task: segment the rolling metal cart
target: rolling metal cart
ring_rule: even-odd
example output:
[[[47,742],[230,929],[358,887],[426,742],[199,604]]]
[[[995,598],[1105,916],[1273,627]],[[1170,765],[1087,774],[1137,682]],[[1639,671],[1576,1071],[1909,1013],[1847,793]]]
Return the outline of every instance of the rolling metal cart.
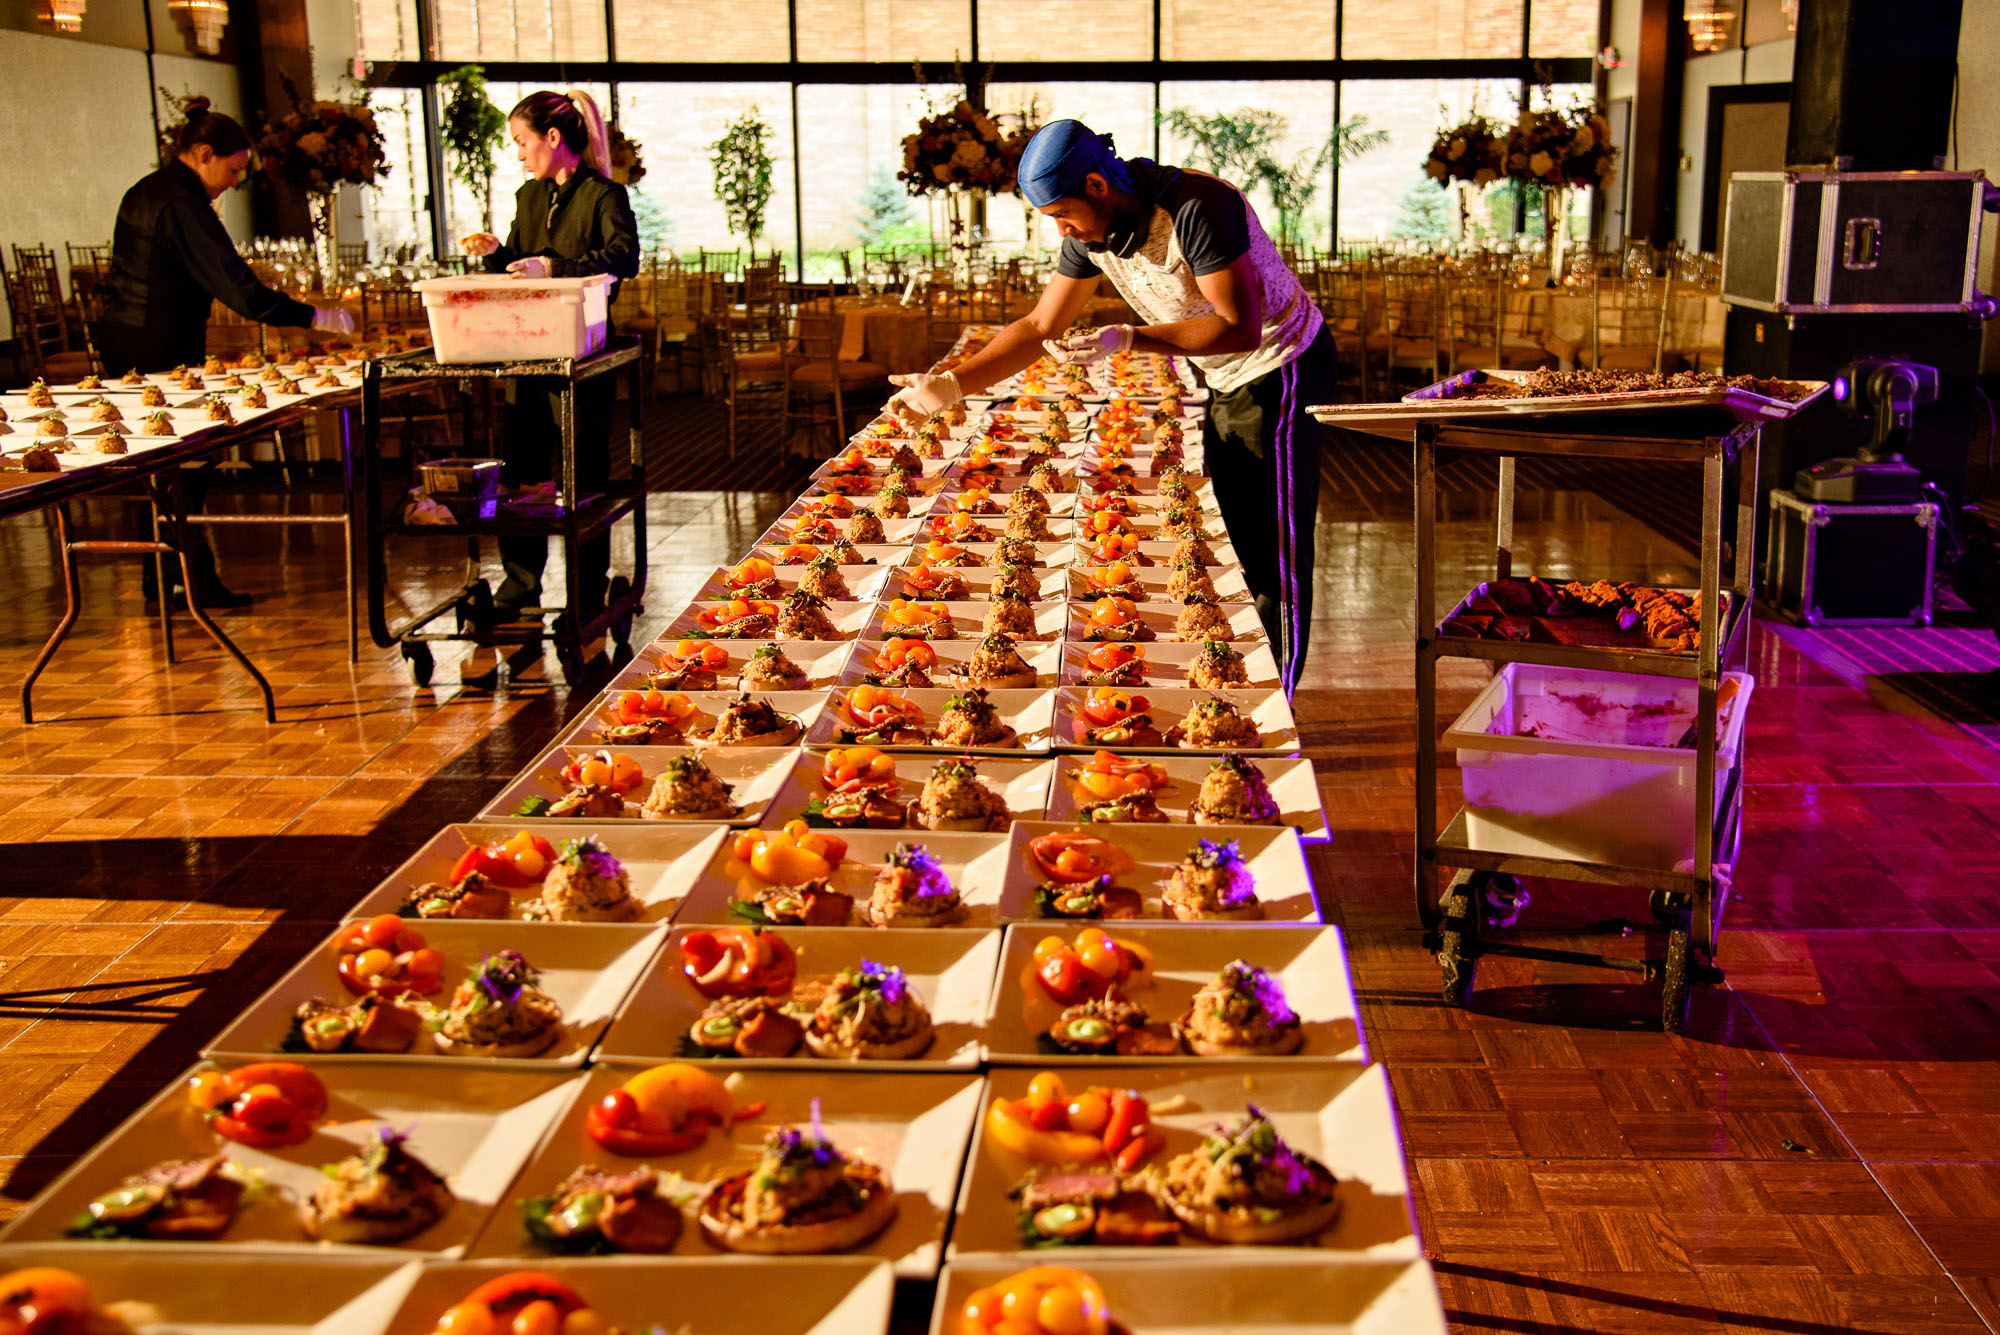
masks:
[[[1718,775],[1718,690],[1724,673],[1747,667],[1752,620],[1752,574],[1760,421],[1789,416],[1814,394],[1796,403],[1740,394],[1672,397],[1644,393],[1598,397],[1627,403],[1517,400],[1331,406],[1311,410],[1325,423],[1413,441],[1416,502],[1416,696],[1415,897],[1427,947],[1438,956],[1444,1000],[1462,1007],[1471,993],[1479,956],[1500,955],[1629,971],[1658,982],[1664,1031],[1678,1034],[1685,1025],[1692,984],[1722,981],[1713,961],[1730,882],[1716,865],[1732,863],[1741,838],[1744,761]],[[1464,808],[1438,829],[1437,664],[1448,657],[1694,680],[1697,684],[1693,866],[1683,869],[1617,865],[1488,846],[1472,835]],[[1436,475],[1441,451],[1498,455],[1495,577],[1512,576],[1514,468],[1517,456],[1680,462],[1703,470],[1700,646],[1693,655],[1656,650],[1578,647],[1556,643],[1445,637],[1440,632],[1436,561]],[[1649,890],[1650,909],[1666,936],[1661,959],[1638,959],[1540,947],[1486,935],[1489,904],[1517,903],[1523,875]],[[1733,560],[1724,583],[1724,471],[1734,466],[1737,488]],[[1455,871],[1440,889],[1441,866]]]
[[[629,655],[631,625],[642,604],[647,572],[642,439],[644,394],[639,341],[613,338],[604,350],[583,360],[557,359],[485,364],[440,364],[429,349],[369,362],[364,373],[362,401],[362,497],[354,512],[365,536],[369,630],[378,647],[399,646],[417,685],[428,685],[435,667],[430,644],[441,641],[493,646],[534,644],[553,634],[565,678],[574,681],[583,666],[583,647],[600,634],[610,634],[620,655]],[[400,520],[401,496],[390,513],[382,513],[380,438],[382,397],[385,381],[448,380],[458,389],[469,442],[473,383],[554,376],[566,382],[560,394],[561,456],[558,515],[549,519],[499,511],[493,518],[462,518],[456,526],[406,524]],[[558,536],[564,544],[565,607],[531,609],[543,613],[569,611],[546,631],[539,623],[494,625],[491,591],[480,573],[479,539],[491,535]],[[576,389],[580,383],[622,369],[630,374],[629,477],[600,494],[580,498],[576,470]],[[469,553],[466,575],[460,590],[392,628],[387,619],[386,541],[390,535],[464,538]],[[605,531],[629,514],[634,528],[634,569],[630,580],[618,575],[609,581],[602,610],[585,621],[574,614],[581,603],[576,556],[578,544]],[[452,630],[426,629],[449,613],[456,619]]]

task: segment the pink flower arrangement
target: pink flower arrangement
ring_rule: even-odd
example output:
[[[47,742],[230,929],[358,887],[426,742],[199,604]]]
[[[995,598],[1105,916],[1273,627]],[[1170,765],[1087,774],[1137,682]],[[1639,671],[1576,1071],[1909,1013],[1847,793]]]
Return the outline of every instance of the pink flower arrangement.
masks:
[[[267,122],[255,150],[265,175],[310,195],[328,194],[342,184],[371,185],[390,171],[383,139],[365,95],[353,102],[302,99],[289,79],[284,84],[293,101],[293,110],[274,122]]]
[[[962,100],[950,111],[921,119],[916,132],[903,138],[904,164],[898,175],[910,194],[919,196],[955,190],[1005,194],[1016,190],[1016,169],[1027,140],[1026,134],[1007,135],[993,118]]]

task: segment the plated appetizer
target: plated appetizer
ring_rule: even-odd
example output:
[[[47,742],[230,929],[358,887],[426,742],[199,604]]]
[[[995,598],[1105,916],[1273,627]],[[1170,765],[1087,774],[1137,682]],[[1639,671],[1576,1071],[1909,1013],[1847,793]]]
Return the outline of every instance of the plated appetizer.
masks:
[[[869,511],[860,511],[849,518],[843,534],[848,540],[858,544],[876,544],[884,541],[885,533],[882,519],[879,515]]]
[[[440,991],[443,955],[428,945],[423,935],[397,914],[384,914],[349,924],[335,936],[333,944],[337,977],[350,994],[395,998],[407,995],[429,995]]]
[[[684,1229],[682,1208],[697,1195],[677,1179],[645,1166],[610,1172],[588,1163],[573,1170],[549,1195],[522,1199],[522,1223],[529,1236],[554,1253],[571,1255],[664,1254],[671,1251]]]
[[[935,744],[952,747],[1010,747],[1019,745],[1018,731],[1001,720],[997,707],[992,704],[984,687],[977,687],[950,697],[930,737]]]
[[[1182,921],[1260,920],[1265,916],[1263,904],[1257,898],[1254,880],[1242,858],[1237,840],[1215,841],[1202,839],[1171,872],[1162,897],[1168,913]]]
[[[920,843],[900,843],[888,854],[871,887],[866,917],[874,926],[886,928],[923,928],[952,926],[967,919],[969,910],[937,859]]]
[[[539,921],[617,923],[632,921],[641,915],[644,907],[632,894],[629,875],[623,865],[595,836],[566,842],[547,871],[540,898],[523,904],[524,917]]]
[[[1092,647],[1084,656],[1085,670],[1079,679],[1082,685],[1106,687],[1136,686],[1144,683],[1146,671],[1145,650],[1128,644],[1102,643]]]
[[[311,1139],[328,1106],[328,1095],[320,1079],[300,1064],[288,1062],[258,1062],[227,1071],[205,1070],[189,1079],[188,1100],[219,1137],[259,1149],[274,1149],[300,1145]]]
[[[889,639],[877,654],[864,678],[869,684],[900,689],[918,689],[936,686],[929,672],[937,666],[937,653],[926,640],[912,638]]]
[[[427,1019],[422,1005],[382,996],[368,995],[347,1004],[318,998],[309,999],[296,1009],[290,1031],[279,1049],[289,1052],[307,1052],[320,1055],[341,1054],[391,1055],[409,1052],[426,1031]]]
[[[641,815],[651,818],[726,819],[739,815],[742,807],[733,799],[731,786],[717,776],[699,755],[673,756],[656,780],[641,808]]]
[[[1278,1056],[1296,1053],[1303,1044],[1304,1034],[1300,1018],[1287,1002],[1278,978],[1242,959],[1236,959],[1198,991],[1176,1025],[1180,1039],[1193,1054],[1207,1057]]]
[[[638,763],[622,753],[600,750],[572,759],[559,769],[558,778],[566,787],[565,794],[552,803],[530,810],[525,808],[516,814],[556,818],[603,819],[625,817],[626,797],[644,784],[644,774]]]
[[[504,1274],[478,1286],[467,1298],[440,1314],[433,1335],[502,1335],[519,1330],[520,1335],[627,1335],[595,1312],[572,1287],[554,1278],[530,1270]]]
[[[936,1034],[931,1017],[900,968],[863,960],[858,967],[842,970],[804,1025],[805,1044],[816,1056],[841,1061],[905,1060],[917,1057],[929,1048]]]
[[[1104,597],[1122,600],[1127,603],[1144,599],[1147,590],[1137,577],[1134,565],[1127,560],[1117,560],[1108,564],[1091,568],[1085,572],[1085,580],[1092,591]]]
[[[1093,1085],[1072,1094],[1058,1072],[1042,1071],[1031,1078],[1024,1098],[1011,1099],[996,1095],[985,1116],[985,1132],[997,1145],[1037,1164],[1053,1166],[1110,1163],[1128,1170],[1164,1144],[1164,1134],[1150,1127],[1152,1106],[1136,1091]]]
[[[511,891],[537,885],[548,873],[559,855],[553,844],[539,836],[523,830],[506,839],[470,847],[454,865],[443,884],[431,883],[414,888],[398,911],[401,916],[423,918],[504,919],[511,905]]]
[[[871,746],[830,749],[822,761],[820,779],[828,794],[808,804],[806,823],[840,828],[900,828],[907,822],[908,808],[894,796],[899,785],[893,757]]]
[[[702,1068],[684,1063],[671,1063],[647,1068],[615,1088],[585,1112],[583,1130],[599,1146],[618,1156],[675,1155],[701,1146],[711,1129],[724,1128],[759,1115],[766,1106],[760,1102],[738,1108],[724,1081]]]
[[[249,1183],[223,1153],[205,1157],[163,1161],[124,1179],[118,1186],[93,1199],[67,1230],[68,1236],[98,1240],[137,1239],[184,1241],[214,1241],[228,1230],[240,1208]]]
[[[981,640],[961,670],[954,674],[969,685],[996,689],[1017,688],[1033,688],[1039,679],[1034,668],[1023,658],[1011,637],[1003,633],[988,633]]]
[[[776,599],[781,595],[782,589],[772,564],[761,558],[751,557],[742,561],[723,577],[722,583],[728,593],[721,596],[765,600]]]
[[[940,602],[924,604],[897,597],[883,609],[881,620],[887,636],[935,640],[954,639],[957,633],[947,604]]]
[[[1089,547],[1085,562],[1086,566],[1101,567],[1122,564],[1144,567],[1156,564],[1150,555],[1143,551],[1137,533],[1126,532],[1109,534],[1095,539]]]
[[[836,640],[845,638],[833,624],[827,613],[827,600],[799,589],[787,597],[776,619],[775,630],[777,638],[799,640]]]
[[[1180,539],[1170,557],[1170,564],[1178,564],[1185,561],[1202,566],[1215,566],[1220,564],[1213,550],[1209,545],[1206,539],[1200,536],[1191,536]]]
[[[611,726],[599,730],[599,739],[613,745],[680,745],[686,741],[689,727],[698,712],[686,695],[650,689],[617,692],[612,698],[607,711],[613,720]]]
[[[1052,508],[1045,491],[1031,484],[1019,486],[1009,494],[1006,510],[1010,514],[1038,513],[1048,514]]]
[[[918,797],[909,804],[908,819],[913,826],[934,831],[1005,831],[1012,820],[1004,799],[979,777],[974,762],[964,758],[946,758],[935,763]]]
[[[905,592],[909,597],[943,600],[964,600],[970,598],[970,588],[963,576],[948,568],[934,568],[926,563],[905,570],[899,575]]]
[[[1196,824],[1245,824],[1276,825],[1281,823],[1281,811],[1260,768],[1248,758],[1232,753],[1213,761],[1190,808]]]
[[[1262,744],[1262,736],[1254,722],[1242,713],[1235,703],[1225,698],[1213,696],[1195,703],[1181,722],[1169,727],[1164,740],[1167,745],[1188,749],[1256,748]]]
[[[1168,776],[1158,765],[1100,750],[1083,766],[1069,773],[1077,791],[1079,817],[1098,824],[1169,823],[1169,816],[1158,807],[1157,794],[1169,784]]]
[[[699,609],[694,619],[706,631],[717,638],[764,639],[778,637],[779,608],[775,602],[737,598],[723,605]]]
[[[1244,655],[1224,640],[1206,639],[1186,670],[1186,679],[1190,687],[1211,692],[1230,687],[1249,686],[1250,680]]]
[[[1183,609],[1177,614],[1174,629],[1175,637],[1183,642],[1231,642],[1237,637],[1227,613],[1219,605],[1219,600],[1212,592],[1204,593],[1191,593],[1185,597]]]
[[[1157,1196],[1189,1232],[1215,1242],[1239,1245],[1267,1245],[1302,1240],[1325,1230],[1339,1215],[1336,1178],[1323,1164],[1287,1146],[1269,1119],[1253,1104],[1242,1119],[1208,1137],[1201,1146],[1168,1161],[1156,1187]]]
[[[809,563],[799,582],[799,590],[825,600],[846,600],[854,597],[834,557],[822,555]]]
[[[563,1034],[562,1008],[551,998],[536,989],[538,974],[517,951],[503,950],[488,956],[455,990],[432,1038],[437,1050],[445,1055],[490,1058],[517,1058],[537,1056],[555,1044]]]
[[[406,1149],[406,1136],[382,1126],[374,1139],[352,1156],[322,1167],[323,1178],[300,1208],[300,1221],[309,1236],[334,1243],[382,1245],[408,1239],[440,1220],[457,1202],[444,1178]]]
[[[962,1306],[956,1335],[984,1335],[994,1331],[1002,1335],[1109,1335],[1117,1328],[1102,1284],[1084,1272],[1066,1267],[1037,1266],[970,1294]]]
[[[927,742],[930,735],[924,724],[922,709],[906,698],[865,684],[851,688],[842,707],[851,722],[839,729],[839,739],[843,744],[896,745],[918,745]]]
[[[740,832],[732,847],[732,857],[764,884],[753,901],[738,903],[732,912],[761,924],[846,926],[852,914],[854,897],[832,890],[827,880],[846,855],[847,844],[836,835],[811,828],[805,820],[793,820],[780,830]]]
[[[1041,593],[1041,583],[1032,565],[1020,564],[1006,564],[1001,567],[989,587],[990,596],[997,597],[1011,595],[1033,600]]]
[[[1197,596],[1212,598],[1216,593],[1212,579],[1207,572],[1208,568],[1191,561],[1178,561],[1173,564],[1170,572],[1166,590],[1168,599],[1184,603]]]
[[[750,1170],[719,1182],[704,1200],[699,1217],[703,1232],[714,1245],[733,1251],[767,1255],[815,1254],[855,1247],[884,1230],[898,1213],[893,1187],[881,1167],[846,1155],[826,1137],[819,1120],[819,1101],[814,1100],[810,1130],[787,1127],[773,1130],[757,1163]]]
[[[1017,593],[1000,593],[996,591],[991,598],[982,622],[982,632],[990,637],[996,635],[1035,640],[1044,637],[1037,631],[1035,610],[1029,599]]]
[[[1123,748],[1148,748],[1166,745],[1167,740],[1152,720],[1148,697],[1111,686],[1101,686],[1092,690],[1084,699],[1080,707],[1082,719],[1086,724],[1080,740],[1094,747]]]
[[[148,436],[161,437],[173,437],[177,435],[169,414],[163,411],[157,411],[145,415],[142,421],[143,433]]]
[[[1040,880],[1034,897],[1037,910],[1045,917],[1085,919],[1141,917],[1143,913],[1143,897],[1136,891],[1116,884],[1116,878],[1135,869],[1136,863],[1129,853],[1099,836],[1080,832],[1042,835],[1029,842],[1026,853],[1030,869]]]
[[[781,714],[767,701],[745,694],[725,707],[709,729],[692,732],[694,742],[720,746],[765,747],[788,745],[797,740],[804,727],[795,716]]]
[[[739,673],[738,684],[743,691],[803,690],[809,687],[810,681],[806,673],[779,644],[758,646]]]

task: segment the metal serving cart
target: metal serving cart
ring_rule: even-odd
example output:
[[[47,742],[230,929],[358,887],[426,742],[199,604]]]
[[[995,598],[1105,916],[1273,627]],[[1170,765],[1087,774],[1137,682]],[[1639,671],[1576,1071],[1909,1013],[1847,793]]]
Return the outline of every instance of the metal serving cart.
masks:
[[[1479,956],[1491,954],[1638,972],[1659,985],[1663,1029],[1682,1032],[1693,983],[1722,980],[1713,960],[1730,886],[1726,873],[1741,840],[1744,761],[1718,775],[1718,691],[1724,673],[1747,667],[1752,620],[1752,575],[1760,422],[1790,416],[1825,387],[1810,389],[1795,403],[1742,392],[1596,394],[1563,400],[1448,399],[1453,380],[1395,404],[1338,405],[1310,410],[1324,423],[1412,441],[1415,480],[1417,749],[1414,853],[1416,902],[1427,945],[1438,957],[1445,1001],[1466,1005]],[[1487,844],[1472,835],[1464,808],[1438,829],[1438,664],[1449,657],[1686,679],[1696,681],[1694,853],[1691,869],[1665,869],[1576,860]],[[1441,455],[1457,452],[1497,455],[1495,578],[1512,576],[1515,459],[1522,456],[1678,462],[1701,467],[1703,474],[1700,637],[1697,652],[1599,648],[1519,640],[1452,638],[1441,633],[1436,564],[1436,473]],[[1485,921],[1489,903],[1518,902],[1522,876],[1644,889],[1666,939],[1660,959],[1638,959],[1540,947],[1490,936]],[[1737,498],[1731,569],[1724,573],[1725,470],[1734,466]],[[1440,867],[1455,871],[1440,890]]]
[[[434,670],[431,642],[462,642],[491,647],[537,643],[552,634],[566,679],[574,680],[582,670],[584,645],[608,632],[620,654],[630,656],[630,627],[642,604],[647,575],[642,438],[644,394],[639,341],[613,338],[603,351],[581,360],[567,358],[484,364],[442,364],[427,349],[369,362],[364,373],[362,400],[362,497],[354,512],[365,535],[369,628],[376,645],[399,647],[417,685],[428,685]],[[400,521],[402,497],[384,514],[381,487],[381,401],[385,382],[444,379],[456,387],[470,442],[473,384],[549,376],[566,382],[560,393],[561,454],[558,513],[552,518],[508,513],[501,507],[492,518],[463,518],[455,525],[414,525]],[[546,631],[538,622],[495,625],[490,590],[480,573],[479,539],[491,535],[556,536],[564,543],[565,607],[530,609],[543,613],[569,611]],[[576,477],[576,386],[622,368],[629,373],[629,477],[596,495],[580,496]],[[392,627],[387,619],[386,541],[391,535],[464,538],[468,552],[466,576],[459,591]],[[629,515],[633,524],[634,566],[632,577],[614,576],[607,586],[604,609],[585,620],[575,614],[581,603],[576,555],[578,544],[605,531]],[[452,630],[426,629],[449,613],[456,619]]]

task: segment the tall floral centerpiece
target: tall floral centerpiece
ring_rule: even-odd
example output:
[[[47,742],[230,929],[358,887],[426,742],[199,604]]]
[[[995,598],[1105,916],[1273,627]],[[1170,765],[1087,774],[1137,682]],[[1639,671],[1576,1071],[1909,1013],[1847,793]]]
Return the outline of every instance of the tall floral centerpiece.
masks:
[[[966,208],[972,198],[1017,190],[1016,170],[1030,134],[1025,126],[1009,135],[994,118],[962,98],[951,109],[922,118],[915,132],[903,138],[903,170],[897,174],[910,195],[924,197],[943,193],[950,213],[950,246],[962,286],[970,284],[972,247]]]
[[[336,192],[342,184],[371,186],[390,172],[383,138],[364,90],[357,90],[352,100],[305,100],[289,78],[283,82],[294,109],[276,121],[267,121],[255,149],[262,170],[269,179],[306,197],[313,219],[320,291],[329,291],[338,287],[338,250]]]
[[[1609,123],[1600,109],[1581,102],[1566,109],[1523,107],[1507,142],[1507,176],[1526,185],[1538,185],[1544,190],[1544,223],[1552,281],[1564,273],[1564,255],[1567,245],[1567,188],[1604,188],[1614,178],[1616,150],[1611,146]]]
[[[1468,244],[1471,240],[1471,196],[1507,176],[1508,133],[1482,115],[1476,114],[1461,124],[1438,132],[1425,165],[1426,177],[1439,183],[1456,185],[1460,236]]]

